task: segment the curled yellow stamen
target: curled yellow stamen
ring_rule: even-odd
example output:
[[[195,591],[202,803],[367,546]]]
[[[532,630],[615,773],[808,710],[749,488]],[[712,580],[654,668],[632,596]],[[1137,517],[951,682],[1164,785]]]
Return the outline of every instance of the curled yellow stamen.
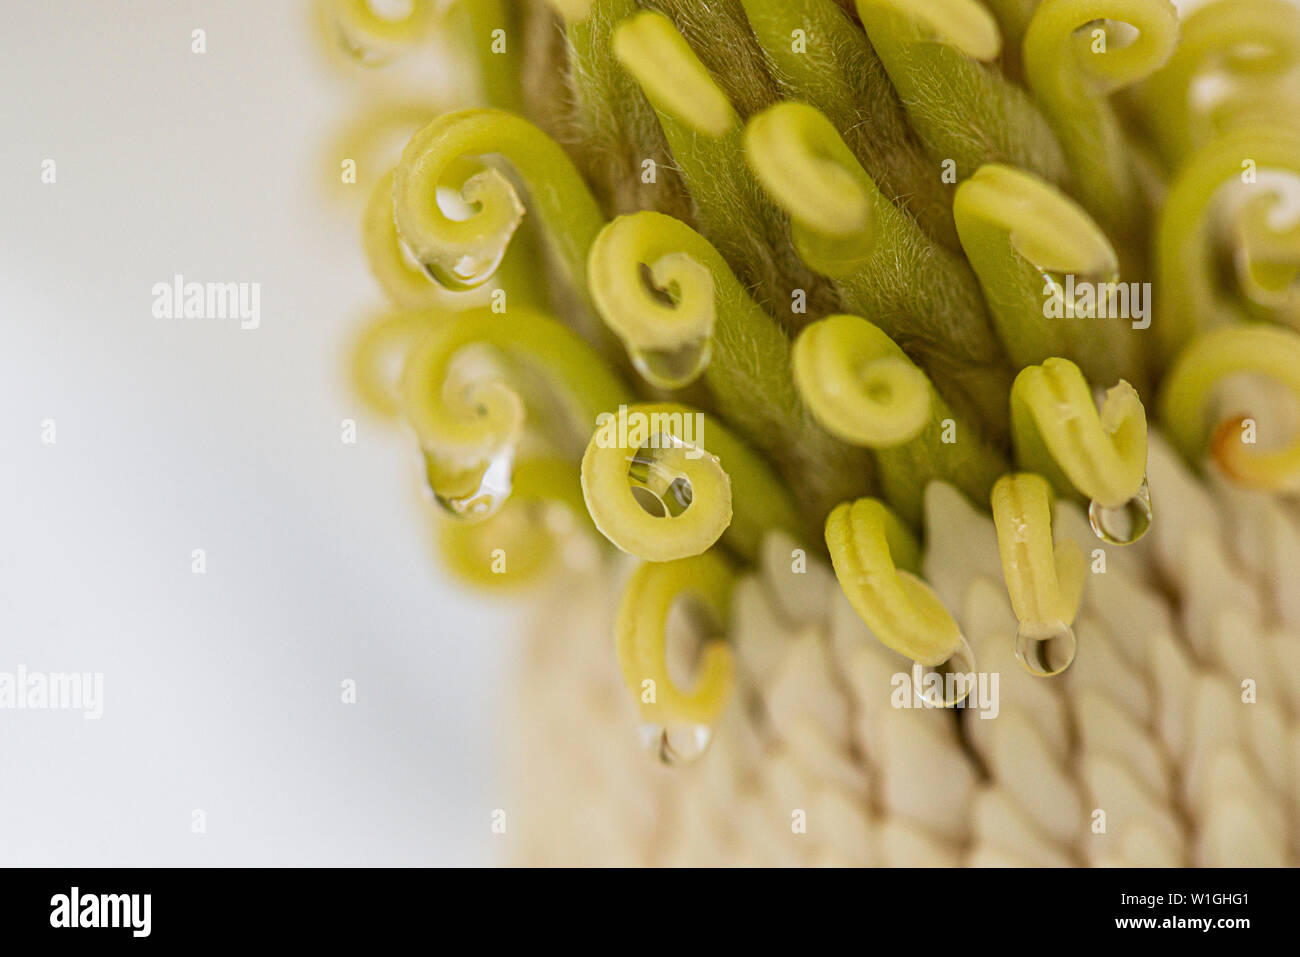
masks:
[[[702,553],[727,532],[726,543],[745,557],[755,555],[764,530],[774,525],[800,535],[800,524],[791,502],[765,463],[726,431],[715,419],[683,405],[663,403],[626,406],[601,414],[582,461],[582,488],[595,527],[620,549],[652,562],[669,561]],[[733,521],[733,497],[739,508]]]
[[[725,706],[732,682],[733,656],[723,637],[730,615],[730,599],[735,578],[724,560],[712,552],[671,562],[642,564],[632,575],[625,586],[616,621],[616,650],[626,688],[636,701],[646,745],[667,763],[673,764],[696,757],[708,743],[711,729]],[[674,681],[670,672],[667,632],[670,612],[679,601],[689,601],[693,610],[699,610],[710,634],[700,649],[692,689],[684,690]]]
[[[679,388],[703,374],[721,416],[755,449],[767,454],[787,481],[801,481],[805,513],[819,522],[832,505],[869,488],[867,453],[838,441],[817,425],[802,403],[792,375],[789,340],[775,320],[748,293],[717,249],[684,222],[648,209],[617,218],[604,228],[592,246],[588,267],[591,297],[603,319],[622,339],[635,367],[649,381],[664,388]],[[808,462],[821,462],[820,475],[808,475]]]
[[[884,332],[865,320],[855,316],[837,315],[818,321],[805,328],[796,341],[792,355],[795,382],[808,409],[824,428],[843,440],[875,449],[900,444],[915,438],[930,419],[932,389],[926,376]]]
[[[906,20],[921,39],[935,40],[953,47],[974,59],[987,62],[996,58],[1001,50],[1001,36],[996,20],[988,10],[976,0],[859,0],[858,8],[887,10]]]
[[[1105,96],[1155,72],[1168,60],[1176,45],[1178,25],[1177,10],[1168,0],[1043,0],[1036,8],[1022,44],[1027,82],[1044,109],[1071,163],[1075,186],[1085,206],[1109,226],[1121,225],[1126,229],[1135,223],[1140,212],[1130,165],[1132,160],[1119,124]],[[1126,24],[1138,32],[1132,41],[1124,45],[1114,30],[1114,23]]]
[[[493,515],[481,522],[441,521],[438,528],[438,550],[444,566],[465,583],[481,588],[495,590],[522,587],[546,578],[566,562],[566,548],[580,537],[580,524],[590,531],[575,462],[550,457],[520,461],[514,469],[510,499]]]
[[[1300,290],[1296,281],[1300,271],[1300,219],[1279,227],[1275,225],[1273,217],[1274,209],[1283,199],[1278,193],[1266,193],[1247,200],[1240,210],[1237,224],[1237,273],[1245,293],[1255,302],[1272,309],[1283,309],[1295,301]]]
[[[636,80],[655,108],[686,123],[699,134],[716,138],[723,136],[738,124],[738,118],[728,99],[671,21],[659,12],[643,11],[620,23],[614,34],[613,44],[615,55]]]
[[[1169,358],[1201,329],[1245,317],[1240,301],[1224,295],[1217,282],[1215,211],[1221,189],[1231,184],[1239,191],[1276,192],[1266,177],[1300,177],[1300,130],[1254,124],[1244,126],[1213,140],[1187,158],[1172,183],[1158,220],[1155,240],[1157,286],[1161,296],[1154,325],[1162,347]]]
[[[1139,93],[1151,129],[1167,163],[1173,166],[1189,151],[1263,110],[1279,115],[1295,115],[1296,93],[1293,80],[1300,57],[1300,12],[1291,0],[1216,0],[1191,11],[1181,25],[1177,47],[1166,65],[1146,81]],[[1210,99],[1199,91],[1203,81],[1214,83],[1215,95]]]
[[[1066,310],[1065,293],[1068,275],[1105,289],[1118,277],[1119,265],[1115,250],[1096,222],[1066,194],[1031,173],[1000,164],[986,164],[957,188],[953,210],[961,242],[979,279],[999,337],[1017,368],[1036,363],[1053,355],[1069,353],[1094,376],[1110,378],[1133,373],[1135,364],[1128,319],[1077,320]]]
[[[447,318],[409,351],[400,390],[403,413],[416,434],[424,454],[429,485],[438,500],[449,512],[460,517],[483,518],[495,511],[509,495],[513,461],[525,424],[526,398],[542,408],[533,421],[568,428],[574,436],[602,409],[625,400],[624,388],[593,351],[563,324],[519,305],[503,316],[486,309],[475,309]],[[491,347],[487,355],[471,346]]]
[[[930,587],[910,570],[919,567],[919,545],[908,530],[888,508],[875,499],[865,498],[837,506],[826,520],[825,537],[839,583],[853,608],[881,642],[924,667],[936,667],[956,659],[964,659],[962,671],[973,670],[973,659],[959,626]]]
[[[401,370],[406,355],[411,346],[431,330],[442,317],[439,313],[431,311],[387,310],[371,318],[359,329],[350,353],[350,372],[354,391],[370,410],[386,418],[395,418],[399,411],[397,376],[391,374],[390,369]]]
[[[467,176],[463,157],[502,154],[530,187],[534,210],[571,281],[581,290],[586,290],[585,266],[588,249],[605,220],[581,176],[557,143],[531,123],[511,113],[488,109],[471,109],[443,115],[416,133],[404,151],[394,176],[394,210],[399,234],[417,260],[440,282],[452,289],[474,288],[493,276],[526,210],[511,182],[497,169],[486,166]],[[444,212],[440,188],[456,192],[468,209],[464,218],[456,219]]]
[[[984,248],[1009,244],[1013,251],[1040,271],[1051,273],[1073,272],[1094,277],[1114,278],[1118,271],[1117,256],[1105,234],[1087,214],[1054,186],[1027,172],[999,164],[985,164],[958,188],[954,203],[954,212],[965,250],[976,258],[976,270],[982,273],[979,254]]]
[[[1241,415],[1227,420],[1215,430],[1208,418],[1217,385],[1230,375],[1253,374],[1267,377],[1283,385],[1292,397],[1300,401],[1300,335],[1290,330],[1265,324],[1243,323],[1218,328],[1199,335],[1178,355],[1164,383],[1160,401],[1161,418],[1171,439],[1190,460],[1195,460],[1209,447],[1210,454],[1229,476],[1244,485],[1271,490],[1292,492],[1300,489],[1300,435],[1295,435],[1287,446],[1265,450],[1253,448],[1257,436]]]
[[[783,101],[750,118],[743,135],[747,161],[763,188],[791,217],[793,242],[805,262],[825,275],[835,276],[851,272],[869,255],[875,238],[874,205],[885,200],[833,125],[820,111],[806,104]]]
[[[376,66],[388,63],[416,45],[428,36],[434,20],[434,4],[428,0],[408,0],[409,8],[402,16],[385,16],[376,11],[369,0],[327,0],[325,9],[337,39],[345,51],[364,65]]]
[[[1083,556],[1075,542],[1067,540],[1053,546],[1051,519],[1051,487],[1039,474],[1022,473],[1006,475],[995,484],[991,499],[1003,571],[1012,606],[1020,623],[1016,640],[1016,656],[1030,672],[1044,677],[1062,672],[1074,660],[1075,638],[1072,627],[1081,599],[1085,572]]]
[[[1012,386],[1011,401],[1013,433],[1020,465],[1049,477],[1062,493],[1072,487],[1104,509],[1121,509],[1143,494],[1147,459],[1147,432],[1145,410],[1135,390],[1123,380],[1107,392],[1099,414],[1088,385],[1077,365],[1066,359],[1055,357],[1021,371]]]
[[[396,159],[411,136],[447,107],[434,102],[395,99],[391,101],[367,104],[366,110],[345,124],[332,135],[329,145],[322,153],[321,178],[330,195],[361,198],[373,195],[367,191],[380,176],[391,170]]]
[[[690,383],[707,367],[712,351],[712,337],[717,316],[714,279],[710,269],[693,254],[704,241],[682,224],[664,215],[647,211],[618,218],[606,226],[592,245],[588,266],[590,293],[603,319],[624,343],[636,368],[649,381],[664,388],[680,388]]]
[[[363,215],[363,247],[372,273],[387,295],[400,307],[415,310],[450,303],[452,297],[445,288],[431,281],[430,276],[410,259],[398,235],[393,214],[393,175],[391,171],[375,184]],[[463,174],[467,177],[473,174],[466,168]]]

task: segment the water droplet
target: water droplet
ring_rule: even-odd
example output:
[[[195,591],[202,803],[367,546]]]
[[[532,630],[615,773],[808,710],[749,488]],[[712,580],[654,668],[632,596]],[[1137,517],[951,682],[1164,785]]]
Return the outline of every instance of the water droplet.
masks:
[[[477,257],[466,254],[458,257],[453,261],[444,262],[440,260],[419,261],[419,265],[430,279],[444,288],[458,292],[468,291],[478,288],[494,276],[504,257],[507,248],[503,245],[497,254],[487,257]]]
[[[930,666],[914,661],[912,672],[912,688],[917,699],[924,707],[941,708],[953,707],[964,701],[974,688],[976,681],[976,664],[974,654],[963,636],[959,636],[959,645],[946,661],[937,666]]]
[[[713,729],[707,725],[691,724],[662,725],[658,724],[646,724],[638,727],[638,735],[643,750],[654,759],[669,767],[678,767],[690,764],[699,759],[707,749],[712,738]]]
[[[442,469],[434,457],[425,452],[426,480],[435,501],[450,515],[459,519],[477,521],[485,519],[496,513],[509,497],[512,490],[513,458],[513,446],[506,446],[481,469],[447,471]]]
[[[334,30],[336,39],[341,50],[361,64],[368,67],[377,67],[392,61],[396,55],[393,50],[368,46],[362,41],[353,39],[348,30],[340,24],[336,24]]]
[[[1149,529],[1152,519],[1152,503],[1148,484],[1145,476],[1138,492],[1125,504],[1117,508],[1106,508],[1094,500],[1089,505],[1089,519],[1096,536],[1109,543],[1119,545],[1129,545],[1139,540]]]
[[[691,341],[674,349],[654,350],[630,349],[629,355],[635,368],[650,384],[667,389],[678,389],[687,386],[702,373],[710,361],[712,350],[712,336],[706,336]]]
[[[1015,646],[1016,657],[1028,672],[1039,677],[1049,677],[1059,674],[1068,668],[1074,660],[1077,646],[1075,634],[1071,626],[1057,619],[1052,622],[1022,622],[1017,631]]]
[[[693,490],[688,478],[680,473],[676,468],[665,464],[668,449],[642,446],[630,461],[628,478],[634,497],[648,513],[657,517],[678,517],[687,510],[693,499]],[[673,437],[661,435],[658,439],[666,441],[672,440],[677,448],[681,443]]]

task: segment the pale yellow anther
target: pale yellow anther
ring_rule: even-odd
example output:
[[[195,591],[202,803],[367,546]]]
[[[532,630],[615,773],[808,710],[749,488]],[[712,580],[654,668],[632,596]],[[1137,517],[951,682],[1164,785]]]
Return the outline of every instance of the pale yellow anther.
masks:
[[[1062,479],[1103,508],[1119,509],[1139,494],[1144,484],[1147,459],[1147,435],[1145,409],[1134,388],[1122,380],[1108,391],[1099,413],[1082,372],[1070,361],[1056,356],[1022,370],[1013,384],[1011,398],[1013,430],[1021,465],[1052,477],[1059,487]]]
[[[738,124],[739,119],[729,100],[672,22],[658,12],[644,11],[619,24],[614,33],[613,44],[615,55],[636,80],[655,108],[685,123],[701,134],[717,138],[723,136]]]
[[[869,199],[861,181],[866,176],[854,154],[845,145],[834,125],[814,107],[801,103],[783,101],[751,117],[745,129],[746,158],[760,183],[788,214],[806,228],[840,237],[859,235],[871,228]]]
[[[950,45],[976,60],[991,61],[1001,53],[1001,34],[995,18],[978,0],[858,0],[858,7],[874,7],[887,9],[916,23],[928,38]]]
[[[881,642],[920,665],[933,667],[943,664],[963,649],[965,643],[959,626],[933,590],[912,572],[898,568],[917,568],[920,547],[905,526],[883,503],[867,497],[837,506],[826,520],[825,537],[839,583],[850,604]]]
[[[726,562],[712,551],[700,555],[670,562],[642,564],[632,575],[625,586],[616,621],[616,650],[626,688],[633,697],[642,721],[659,725],[684,724],[710,727],[722,712],[732,683],[733,657],[723,638],[730,611],[730,595],[735,580]],[[670,675],[667,630],[669,614],[676,602],[687,600],[704,612],[714,635],[701,646],[692,689],[680,688]]]
[[[837,315],[812,323],[800,333],[793,350],[793,373],[801,398],[820,425],[843,440],[873,449],[902,444],[916,437],[931,418],[932,389],[928,378],[882,330],[857,316]]]
[[[1051,513],[1052,492],[1049,483],[1041,476],[1031,473],[1007,474],[994,485],[991,500],[1005,582],[1023,637],[1037,642],[1065,636],[1077,615],[1082,594],[1085,570],[1083,555],[1073,540],[1053,544]]]

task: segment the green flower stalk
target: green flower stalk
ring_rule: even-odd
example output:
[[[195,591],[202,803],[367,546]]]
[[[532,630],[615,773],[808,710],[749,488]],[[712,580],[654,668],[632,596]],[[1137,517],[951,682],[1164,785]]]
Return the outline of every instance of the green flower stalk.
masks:
[[[327,4],[336,35],[362,64],[399,63],[435,28],[473,51],[479,104],[425,122],[396,163],[369,156],[364,251],[392,309],[374,314],[355,344],[352,377],[366,404],[412,427],[437,501],[442,560],[468,583],[488,589],[568,581],[585,643],[529,666],[575,694],[547,706],[571,717],[594,682],[621,671],[627,734],[607,701],[591,708],[619,742],[635,735],[663,763],[701,766],[656,789],[685,829],[656,860],[936,863],[1199,863],[1297,858],[1294,776],[1300,695],[1268,683],[1300,645],[1300,607],[1282,584],[1300,574],[1300,527],[1289,520],[1300,481],[1300,221],[1293,202],[1300,173],[1300,10],[1278,0],[1216,0],[1181,22],[1168,0],[720,0],[457,0],[447,17],[376,24],[354,3]],[[795,795],[842,839],[813,853],[771,836],[753,794]],[[997,721],[959,720],[933,707],[987,708],[987,677],[1002,676],[1006,703]],[[700,653],[680,662],[672,639],[682,607],[703,612]],[[739,851],[691,815],[722,805]],[[1260,675],[1261,701],[1241,717],[1234,681]],[[1088,844],[1087,808],[1113,814],[1115,833]],[[611,744],[604,761],[630,783],[646,780]],[[1243,548],[1222,532],[1243,515]],[[625,552],[637,566],[615,586]],[[591,667],[571,682],[557,668]]]
[[[658,116],[674,162],[690,192],[696,217],[705,236],[715,243],[739,276],[767,308],[773,309],[789,329],[797,330],[802,324],[797,313],[779,306],[790,302],[791,290],[800,289],[815,303],[830,302],[828,289],[793,253],[786,238],[786,225],[779,211],[756,187],[743,162],[741,117],[727,94],[696,55],[672,21],[662,14],[646,10],[620,23],[612,42],[620,62],[637,80]]]
[[[952,186],[935,177],[934,168],[914,131],[879,59],[864,34],[833,0],[743,0],[746,16],[789,100],[806,102],[830,120],[869,177],[886,197],[914,219],[929,236],[955,249],[956,239],[952,219]]]
[[[1003,163],[1024,169],[1056,184],[1068,178],[1067,160],[1046,119],[1024,89],[1006,79],[990,62],[997,58],[1003,45],[996,21],[977,0],[857,0],[857,10],[870,42],[880,57],[933,164],[954,163],[957,176],[964,179],[985,163]]]
[[[834,280],[836,293],[845,307],[873,320],[917,358],[951,400],[999,433],[1008,378],[1004,355],[991,331],[977,281],[965,260],[926,237],[912,220],[880,193],[827,118],[805,104],[781,103],[750,119],[744,143],[754,174],[777,203],[791,216],[794,247],[811,267]]]
[[[1059,355],[1072,355],[1091,376],[1103,379],[1125,376],[1140,381],[1130,319],[1123,317],[1090,320],[1087,324],[1066,320],[1064,277],[1070,275],[1108,287],[1118,278],[1119,259],[1101,228],[1065,194],[1029,174],[1007,166],[986,165],[960,185],[954,206],[958,230],[990,309],[1000,339],[1017,369]]]

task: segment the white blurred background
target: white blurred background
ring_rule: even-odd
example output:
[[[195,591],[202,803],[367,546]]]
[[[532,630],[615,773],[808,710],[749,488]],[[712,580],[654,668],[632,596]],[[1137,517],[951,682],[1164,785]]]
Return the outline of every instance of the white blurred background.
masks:
[[[0,669],[104,673],[103,719],[86,721],[79,712],[0,710],[0,865],[350,865],[490,863],[502,857],[488,819],[507,800],[493,751],[494,713],[508,686],[514,611],[467,595],[446,579],[435,563],[429,505],[419,500],[412,442],[364,413],[346,388],[345,347],[361,314],[383,300],[365,268],[359,240],[359,205],[324,193],[331,135],[364,105],[354,77],[330,64],[304,2],[48,0],[7,4],[0,48]],[[178,273],[197,281],[261,283],[261,328],[241,331],[237,320],[154,319],[151,286]],[[339,440],[344,418],[359,422],[355,446]],[[191,30],[206,30],[206,54],[191,53]],[[191,552],[205,549],[207,574],[191,573]],[[344,679],[357,681],[357,704],[340,701]],[[56,161],[56,184],[40,181],[45,159]],[[205,812],[206,834],[192,833],[193,811]],[[40,441],[46,419],[55,421],[56,443]]]

